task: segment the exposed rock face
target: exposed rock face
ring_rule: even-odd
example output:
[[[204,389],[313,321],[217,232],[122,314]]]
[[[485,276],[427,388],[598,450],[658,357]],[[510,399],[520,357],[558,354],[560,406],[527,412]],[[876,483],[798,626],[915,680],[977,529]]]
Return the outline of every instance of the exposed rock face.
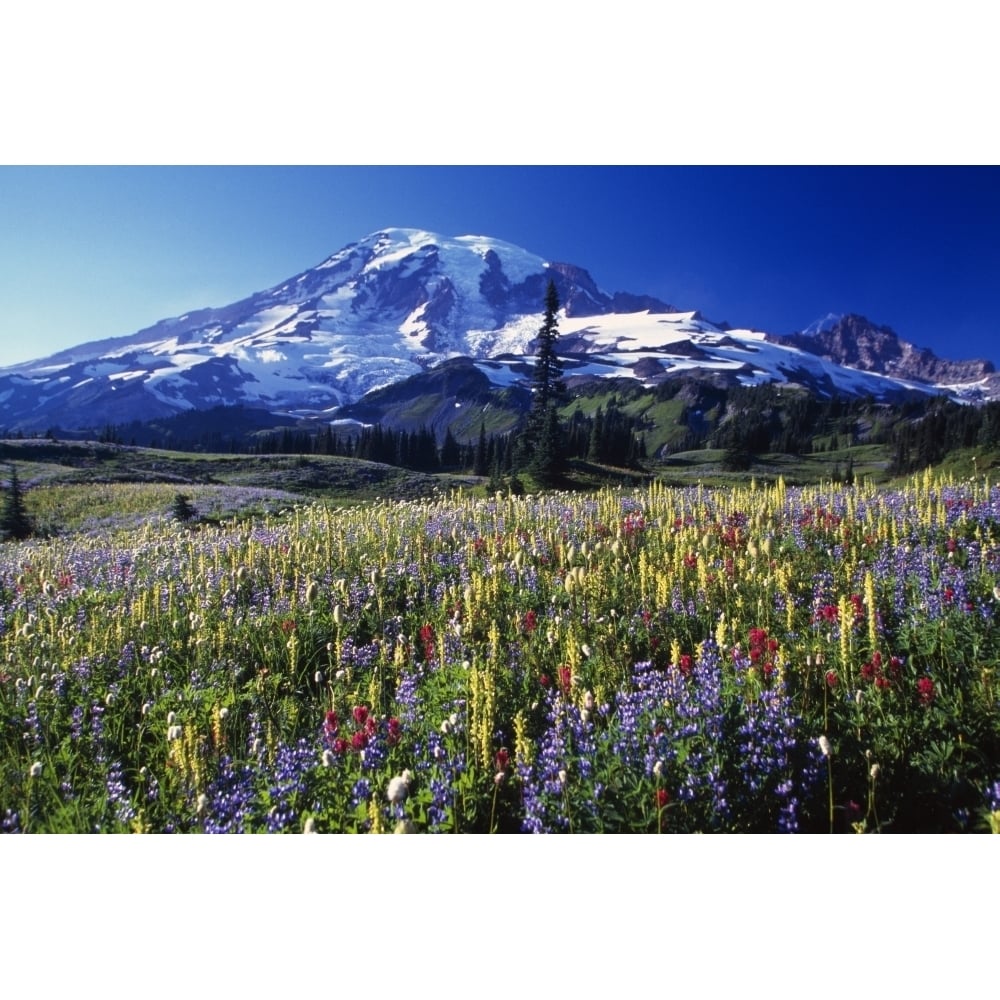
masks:
[[[984,378],[996,371],[990,361],[952,361],[941,359],[928,349],[917,347],[901,338],[888,326],[877,326],[862,316],[852,314],[841,317],[832,327],[810,334],[796,334],[768,339],[786,343],[839,364],[866,371],[876,372],[898,378],[931,383],[965,383]]]
[[[587,270],[572,264],[553,262],[549,264],[550,276],[554,279],[562,307],[567,317],[584,316],[646,311],[653,313],[672,313],[678,311],[675,307],[651,296],[617,292],[610,296],[600,290]]]

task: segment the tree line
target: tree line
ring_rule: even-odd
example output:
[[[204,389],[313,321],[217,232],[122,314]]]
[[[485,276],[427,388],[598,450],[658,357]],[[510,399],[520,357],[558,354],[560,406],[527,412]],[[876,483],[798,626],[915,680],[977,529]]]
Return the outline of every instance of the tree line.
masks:
[[[645,419],[626,413],[616,392],[589,416],[578,405],[565,417],[570,401],[557,348],[559,299],[553,281],[546,291],[544,317],[537,336],[530,405],[517,431],[488,435],[484,420],[476,440],[458,441],[449,426],[440,438],[425,425],[414,430],[382,426],[269,427],[270,415],[237,407],[183,415],[164,421],[103,428],[102,441],[156,445],[158,441],[138,440],[160,432],[170,447],[261,454],[333,455],[375,461],[425,472],[465,472],[497,479],[527,473],[541,486],[560,485],[571,460],[640,469],[647,460]],[[657,402],[681,398],[685,401],[677,421],[681,433],[672,435],[672,450],[717,449],[725,451],[724,466],[731,469],[749,468],[755,456],[763,453],[806,454],[841,451],[859,443],[890,445],[892,453],[891,473],[904,474],[936,463],[955,448],[1000,446],[1000,402],[973,407],[937,397],[917,396],[891,404],[868,397],[821,397],[806,391],[773,384],[748,387],[720,385],[709,379],[690,376],[666,382],[652,390],[633,385],[621,389],[627,400],[651,392]]]

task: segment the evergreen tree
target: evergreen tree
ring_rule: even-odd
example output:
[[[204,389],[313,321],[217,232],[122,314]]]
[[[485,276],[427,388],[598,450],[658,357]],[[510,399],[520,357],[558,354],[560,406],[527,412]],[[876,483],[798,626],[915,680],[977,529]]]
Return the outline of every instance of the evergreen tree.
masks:
[[[556,355],[558,297],[554,282],[550,280],[547,288],[544,319],[537,338],[538,345],[535,366],[532,377],[532,403],[520,441],[522,460],[527,468],[541,484],[550,485],[557,481],[564,466],[564,444],[558,417],[558,407],[566,401],[567,394],[562,375],[562,364]]]
[[[178,521],[182,523],[192,520],[196,515],[197,511],[190,501],[189,497],[182,493],[179,493],[175,496],[172,508],[173,517]]]
[[[488,451],[485,427],[485,421],[481,420],[478,442],[476,448],[473,463],[473,473],[478,476],[486,475],[488,468]]]
[[[602,409],[599,405],[594,416],[590,436],[587,456],[588,460],[595,462],[603,461],[605,448],[604,431],[604,422]]]
[[[16,467],[12,465],[10,471],[10,482],[4,497],[3,507],[0,511],[0,540],[19,540],[27,538],[33,533],[34,527],[24,505],[23,493],[17,474]]]
[[[451,431],[450,426],[446,431],[445,437],[442,445],[439,462],[441,467],[448,468],[458,468],[461,462],[461,451],[458,443]]]
[[[492,460],[490,463],[490,476],[488,485],[488,489],[492,492],[499,490],[502,482],[501,454],[499,449],[493,447],[492,452]]]

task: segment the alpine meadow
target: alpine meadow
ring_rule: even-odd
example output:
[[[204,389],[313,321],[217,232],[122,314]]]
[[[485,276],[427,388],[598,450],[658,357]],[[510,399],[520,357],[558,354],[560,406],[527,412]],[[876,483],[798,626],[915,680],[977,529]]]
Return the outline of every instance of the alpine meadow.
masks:
[[[420,230],[385,230],[350,245],[314,269],[223,309],[209,309],[0,371],[3,479],[0,536],[0,829],[8,833],[1000,833],[1000,384],[990,362],[946,362],[856,315],[830,317],[794,338],[733,329],[642,295],[604,295],[582,269],[554,264],[488,237],[439,238]]]

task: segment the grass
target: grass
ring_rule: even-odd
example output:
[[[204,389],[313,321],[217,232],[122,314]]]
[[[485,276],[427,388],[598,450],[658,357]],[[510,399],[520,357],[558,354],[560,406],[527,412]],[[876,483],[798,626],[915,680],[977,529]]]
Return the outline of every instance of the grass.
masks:
[[[382,464],[335,456],[258,456],[188,453],[97,443],[79,445],[33,441],[11,441],[0,443],[0,454],[9,463],[15,460],[25,493],[25,504],[41,535],[52,535],[95,528],[124,518],[132,524],[169,516],[175,495],[182,491],[194,504],[202,521],[274,512],[306,499],[315,499],[334,507],[368,502],[380,497],[403,499],[430,495],[439,489],[471,484],[472,478],[458,476],[436,477]]]

